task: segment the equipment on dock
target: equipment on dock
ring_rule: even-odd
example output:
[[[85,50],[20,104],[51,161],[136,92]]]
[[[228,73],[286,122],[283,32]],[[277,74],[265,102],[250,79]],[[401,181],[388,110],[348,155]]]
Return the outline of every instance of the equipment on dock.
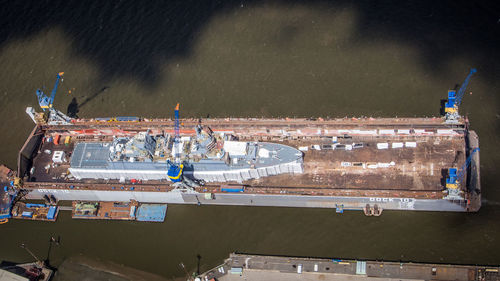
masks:
[[[14,179],[13,186],[17,189],[21,189],[23,185],[23,180],[19,177],[15,177]]]
[[[170,180],[175,183],[182,182],[182,174],[184,166],[179,162],[181,162],[180,157],[181,153],[180,144],[180,130],[179,111],[180,106],[178,102],[175,108],[175,115],[174,132],[175,130],[173,149],[173,155],[175,160],[175,164],[170,161],[167,161],[169,167],[167,175]]]
[[[168,165],[169,163],[169,168],[167,173],[168,177],[171,181],[175,183],[183,181],[182,180],[182,176],[183,168],[184,168],[183,164],[177,165],[171,162],[172,161],[167,161]]]
[[[446,103],[445,102],[445,107],[446,121],[449,122],[455,122],[457,121],[459,117],[458,110],[464,95],[466,89],[470,79],[473,74],[477,72],[476,68],[472,68],[469,73],[459,90],[458,93],[454,90],[449,90],[448,93],[448,99]]]
[[[60,80],[65,72],[59,72],[57,75],[56,81],[50,97],[47,96],[41,89],[37,89],[36,92],[37,98],[38,96],[38,101],[40,106],[43,110],[44,111],[47,109],[52,108],[54,100],[57,90]]]
[[[17,202],[12,209],[12,218],[18,219],[31,220],[44,221],[55,222],[57,218],[59,211],[59,207],[45,204],[25,203],[21,202]]]
[[[179,104],[178,102],[175,108],[175,126],[174,131],[175,129],[174,148],[174,155],[176,164],[179,164],[180,162],[180,153],[181,155],[180,146],[180,130],[179,111]]]
[[[450,199],[452,200],[456,199],[460,200],[464,199],[460,195],[461,191],[460,191],[459,187],[464,179],[468,168],[471,162],[473,155],[481,149],[475,147],[472,151],[459,171],[457,168],[448,168],[448,176],[446,179],[446,188],[448,192],[446,199]]]
[[[175,163],[167,159],[168,168],[167,175],[169,180],[173,182],[175,186],[183,188],[192,188],[200,186],[201,181],[195,181],[187,178],[183,176],[184,164],[182,164],[181,156],[183,152],[184,145],[181,141],[180,132],[179,109],[180,106],[178,102],[175,108],[175,115],[174,132],[175,130],[174,141],[172,151]]]
[[[4,188],[0,190],[0,224],[2,224],[8,222],[11,217],[12,204],[14,197],[9,193],[9,189],[6,185]]]
[[[52,125],[67,125],[71,124],[72,119],[63,113],[53,108],[53,104],[57,89],[61,79],[64,72],[59,72],[57,75],[56,82],[49,98],[41,89],[37,89],[36,93],[39,105],[44,112],[42,113],[38,113],[31,107],[26,107],[26,112],[36,124],[45,123]]]

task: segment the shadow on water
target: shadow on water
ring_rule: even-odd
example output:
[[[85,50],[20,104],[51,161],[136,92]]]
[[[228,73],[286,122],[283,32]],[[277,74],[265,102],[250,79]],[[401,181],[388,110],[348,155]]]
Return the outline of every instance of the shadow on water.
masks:
[[[199,275],[200,273],[201,256],[200,254],[199,254],[197,254],[197,269],[196,274]]]
[[[56,269],[50,262],[50,255],[53,248],[53,244],[55,244],[55,246],[59,246],[60,244],[61,238],[59,235],[56,240],[52,235],[49,240],[49,244],[47,252],[47,256],[44,262],[46,266],[52,269],[52,270],[56,270]]]
[[[74,98],[73,97],[70,103],[67,107],[67,115],[70,117],[74,118],[78,118],[78,115],[77,115],[81,108],[89,102],[93,100],[105,92],[109,87],[106,86],[101,88],[101,89],[90,96],[85,98],[80,104],[75,97]]]
[[[97,63],[103,80],[119,76],[130,76],[140,79],[147,87],[154,87],[158,81],[161,65],[177,57],[185,57],[190,55],[197,36],[203,26],[215,15],[235,9],[243,9],[257,4],[290,6],[297,5],[319,6],[323,9],[334,11],[344,7],[354,8],[358,15],[358,23],[352,39],[354,43],[369,44],[374,41],[396,41],[407,44],[419,50],[425,67],[436,75],[447,62],[457,56],[467,54],[480,69],[483,77],[491,80],[495,79],[495,65],[499,62],[500,35],[499,2],[479,1],[434,1],[430,0],[413,2],[397,1],[329,1],[325,0],[305,1],[268,1],[270,2],[236,0],[228,1],[195,1],[191,0],[173,1],[97,1],[58,0],[54,1],[8,1],[3,3],[1,13],[2,23],[0,27],[0,47],[12,40],[25,38],[52,27],[61,27],[74,41],[74,52]],[[285,27],[280,37],[293,36],[294,29]]]
[[[67,115],[72,118],[78,118],[79,106],[77,101],[76,98],[72,98],[72,100],[68,106],[67,109]]]

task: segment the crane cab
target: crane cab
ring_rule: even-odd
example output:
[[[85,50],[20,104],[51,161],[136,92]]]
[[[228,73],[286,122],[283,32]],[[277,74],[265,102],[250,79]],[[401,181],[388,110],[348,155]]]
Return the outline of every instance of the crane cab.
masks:
[[[446,103],[445,104],[445,113],[453,113],[457,112],[456,101],[456,91],[452,90],[449,90],[448,93],[448,99]]]
[[[456,189],[458,188],[457,169],[455,168],[449,168],[448,171],[448,176],[446,179],[446,188],[449,189]]]
[[[181,182],[182,180],[183,164],[181,164],[178,166],[174,164],[171,164],[168,170],[167,175],[170,180],[175,183],[177,182]]]

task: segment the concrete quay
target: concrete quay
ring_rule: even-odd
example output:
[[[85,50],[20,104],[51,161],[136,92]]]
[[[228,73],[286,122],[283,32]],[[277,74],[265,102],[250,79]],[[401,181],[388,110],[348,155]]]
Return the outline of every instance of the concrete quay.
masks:
[[[334,259],[267,256],[239,254],[233,253],[223,264],[200,275],[198,280],[209,280],[230,281],[243,280],[247,281],[260,280],[364,280],[454,280],[459,281],[464,280],[500,280],[499,267],[495,266],[454,265],[448,264],[432,264],[405,262],[365,261]]]

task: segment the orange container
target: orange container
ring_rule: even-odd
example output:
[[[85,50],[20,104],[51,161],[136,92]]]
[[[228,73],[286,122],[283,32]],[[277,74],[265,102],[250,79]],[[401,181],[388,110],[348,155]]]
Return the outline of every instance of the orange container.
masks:
[[[59,135],[55,135],[53,141],[53,142],[55,145],[59,145],[60,140],[61,136]]]

